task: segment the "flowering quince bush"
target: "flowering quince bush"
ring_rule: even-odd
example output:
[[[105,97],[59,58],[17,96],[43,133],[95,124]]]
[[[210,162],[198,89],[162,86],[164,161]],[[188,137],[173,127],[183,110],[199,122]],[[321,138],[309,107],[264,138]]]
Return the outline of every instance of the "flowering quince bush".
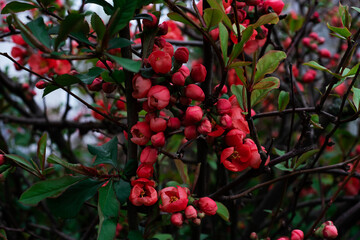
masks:
[[[243,0],[202,0],[198,1],[156,0],[86,0],[75,6],[67,1],[38,0],[1,2],[0,41],[12,45],[10,50],[2,49],[0,55],[14,64],[0,71],[0,171],[1,189],[0,239],[220,239],[275,239],[279,240],[326,239],[359,239],[360,141],[359,115],[360,93],[358,78],[359,73],[360,7],[350,1],[334,5],[329,1]],[[47,107],[47,101],[60,104],[58,108]],[[43,104],[34,96],[42,92]],[[17,78],[13,76],[14,71],[21,71]],[[61,100],[60,90],[66,95]]]

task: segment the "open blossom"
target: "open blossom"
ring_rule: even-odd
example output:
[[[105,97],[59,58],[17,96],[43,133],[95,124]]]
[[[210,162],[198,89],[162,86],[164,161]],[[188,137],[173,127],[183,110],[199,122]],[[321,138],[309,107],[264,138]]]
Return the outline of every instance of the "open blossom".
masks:
[[[146,206],[150,206],[156,203],[158,199],[157,191],[155,190],[154,185],[155,185],[153,181],[143,178],[141,178],[131,182],[131,184],[133,187],[131,190],[130,194],[129,199],[132,204],[136,206],[140,206],[144,205]]]
[[[132,136],[131,141],[138,145],[146,145],[146,143],[150,140],[151,136],[151,131],[149,125],[145,122],[138,122],[138,123],[134,125],[131,129],[131,132]]]
[[[243,114],[242,115],[243,110],[239,107],[233,107],[231,110],[230,116],[232,120],[233,126],[233,127],[243,131],[244,133],[249,134],[250,132],[247,121],[246,120]]]
[[[178,186],[176,187],[168,187],[161,190],[160,193],[161,201],[160,210],[164,212],[173,213],[178,212],[184,210],[187,206],[189,200],[188,199],[188,195],[187,191],[189,190],[184,187]]]
[[[278,16],[279,15],[280,15],[285,5],[283,1],[281,0],[268,0],[264,1],[264,6],[267,11],[270,6]]]
[[[246,136],[246,134],[242,131],[238,129],[232,129],[226,134],[225,139],[225,143],[229,146],[237,146],[243,144],[243,141]]]

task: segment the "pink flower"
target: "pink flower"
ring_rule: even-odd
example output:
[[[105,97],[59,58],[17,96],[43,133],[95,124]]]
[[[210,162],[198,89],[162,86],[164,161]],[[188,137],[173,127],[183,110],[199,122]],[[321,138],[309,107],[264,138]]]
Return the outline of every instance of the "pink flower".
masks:
[[[169,104],[170,98],[170,93],[168,89],[164,86],[158,85],[152,86],[148,93],[148,104],[150,108],[155,108],[159,110],[163,109],[164,108]]]
[[[163,38],[157,38],[155,41],[155,46],[154,44],[153,49],[152,51],[154,52],[159,50],[169,54],[171,58],[174,54],[174,49],[173,45],[168,42]]]
[[[133,77],[132,82],[133,89],[132,96],[137,99],[147,97],[147,95],[152,85],[151,80],[146,78],[144,78],[139,74],[137,74]]]
[[[184,75],[179,71],[179,72],[174,73],[171,78],[173,84],[174,83],[176,85],[180,86],[184,86],[185,84],[185,79],[186,79]]]
[[[164,212],[172,213],[181,211],[185,210],[186,207],[188,203],[188,195],[187,191],[189,191],[184,187],[178,186],[176,187],[169,187],[165,188],[160,191],[160,195],[161,199],[160,210]]]
[[[182,65],[178,71],[179,72],[186,78],[190,75],[190,71],[186,65]]]
[[[326,58],[331,58],[331,54],[329,50],[327,49],[320,49],[318,52],[321,57]]]
[[[99,60],[98,60],[96,64],[96,67],[99,67],[107,70],[107,68],[103,62]],[[113,63],[111,61],[107,60],[106,59],[106,63],[108,67],[112,69],[113,67]]]
[[[231,104],[229,100],[225,99],[222,98],[221,100],[220,98],[216,104],[217,112],[222,115],[224,114],[228,114],[231,110]]]
[[[100,91],[102,88],[102,79],[99,78],[95,78],[92,83],[87,85],[87,88],[91,91]]]
[[[187,219],[193,219],[197,217],[197,210],[191,205],[190,205],[186,207],[185,211],[185,215]]]
[[[197,128],[196,125],[189,125],[191,126],[186,126],[184,130],[184,134],[186,139],[190,140],[196,138],[198,134],[197,132]]]
[[[202,109],[198,106],[192,106],[188,107],[185,113],[185,121],[186,125],[189,125],[194,124],[200,121],[201,121],[202,117],[203,117],[203,113]]]
[[[204,82],[206,77],[207,72],[205,67],[201,64],[196,64],[192,66],[192,69],[190,75],[193,80],[193,81],[198,82]]]
[[[218,208],[216,202],[210,198],[208,197],[202,197],[204,198],[200,198],[197,202],[196,200],[196,204],[202,212],[203,212],[207,215],[215,215],[217,211]]]
[[[201,134],[206,135],[210,133],[212,129],[212,127],[210,121],[208,119],[204,119],[197,128],[197,131]]]
[[[151,21],[147,19],[143,19],[143,26],[146,28],[155,28],[158,24],[158,18],[154,15],[151,13],[147,13],[152,17],[152,21]]]
[[[158,155],[158,150],[150,146],[146,146],[142,151],[140,157],[140,162],[146,164],[154,164],[156,162]]]
[[[244,133],[249,134],[250,132],[247,121],[245,119],[244,115],[242,114],[243,110],[239,107],[233,107],[231,110],[230,116],[232,120],[233,126],[233,127],[243,131]]]
[[[232,124],[232,120],[230,116],[228,114],[224,114],[224,115],[220,117],[220,121],[221,125],[222,126],[226,129],[227,129],[231,128]]]
[[[338,236],[338,232],[336,226],[334,225],[326,225],[323,230],[323,236],[326,238],[330,239],[334,239]]]
[[[149,140],[150,140],[151,136],[151,131],[149,125],[145,122],[138,122],[138,123],[134,125],[131,129],[132,138],[131,139],[132,142],[138,145],[146,145]]]
[[[291,232],[291,236],[290,240],[303,240],[304,238],[304,234],[302,230],[296,229]]]
[[[133,187],[131,190],[130,194],[129,199],[132,204],[136,206],[140,206],[144,205],[146,206],[150,206],[156,203],[158,198],[156,190],[154,188],[154,182],[147,179],[141,178],[140,179],[130,182]]]
[[[198,85],[194,84],[189,84],[185,89],[185,96],[193,100],[198,101],[204,101],[205,99],[205,95],[203,91]]]
[[[167,125],[169,128],[174,129],[179,129],[181,125],[181,124],[180,120],[176,117],[173,117],[169,118]]]
[[[178,227],[181,227],[183,225],[184,217],[182,213],[174,213],[173,215],[172,213],[170,220],[172,224]]]
[[[305,83],[309,83],[314,81],[316,77],[317,73],[315,70],[311,69],[309,70],[303,75],[302,80]]]
[[[69,73],[71,70],[71,65],[69,61],[65,60],[61,60],[57,59],[58,60],[51,59],[50,64],[50,66],[49,66],[55,73],[60,75]]]
[[[164,74],[169,73],[172,67],[172,62],[171,57],[168,53],[158,50],[159,51],[152,52],[149,57],[149,62],[151,66],[156,73],[160,73]]]
[[[180,47],[175,51],[174,56],[175,60],[179,63],[184,63],[188,62],[189,56],[189,50],[185,47]]]

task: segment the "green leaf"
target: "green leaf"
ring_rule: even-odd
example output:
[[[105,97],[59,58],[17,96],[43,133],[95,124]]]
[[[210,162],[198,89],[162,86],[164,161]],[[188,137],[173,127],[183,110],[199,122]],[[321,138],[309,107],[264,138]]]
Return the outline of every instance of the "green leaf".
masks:
[[[106,28],[101,18],[94,12],[92,15],[91,20],[91,24],[93,28],[97,35],[98,40],[102,40],[104,36],[106,29]]]
[[[355,107],[357,111],[359,110],[360,98],[360,89],[355,87],[352,87],[351,91],[353,92],[353,102]]]
[[[0,240],[7,240],[7,238],[6,231],[4,229],[0,229]]]
[[[40,139],[38,143],[37,154],[39,160],[40,160],[41,169],[43,172],[45,164],[46,150],[47,137],[47,133],[44,133],[42,137]]]
[[[170,19],[174,21],[181,22],[187,25],[192,26],[192,24],[185,18],[179,14],[174,12],[171,12],[166,15],[170,18]]]
[[[229,63],[233,63],[231,62],[238,57],[243,50],[244,44],[249,40],[253,33],[254,29],[250,24],[241,34],[242,34],[241,41],[234,46],[229,58]]]
[[[174,159],[174,162],[179,173],[182,180],[184,184],[186,184],[190,185],[190,178],[189,180],[187,165],[185,165],[182,161],[178,159]]]
[[[360,65],[360,63],[357,64],[348,71],[346,72],[345,70],[344,72],[342,76],[345,77],[354,77]],[[346,70],[348,69],[344,69]]]
[[[163,240],[173,240],[173,238],[171,234],[168,234],[159,233],[155,234],[152,238],[152,239]]]
[[[89,178],[75,184],[71,186],[57,198],[51,198],[47,199],[48,206],[53,213],[55,215],[62,218],[74,218],[79,212],[83,204],[90,199],[95,195],[99,187],[105,183],[101,182]]]
[[[72,13],[68,15],[67,15],[63,21],[61,22],[59,32],[57,38],[55,39],[55,43],[54,47],[56,51],[61,42],[65,40],[71,32],[75,32],[83,25],[84,19],[84,15],[77,13]]]
[[[237,75],[245,87],[246,85],[247,87],[247,82],[246,78],[244,74],[244,69],[240,67],[236,67],[238,68],[235,68],[235,71]]]
[[[21,2],[14,1],[9,3],[2,9],[1,14],[15,13],[20,12],[21,12],[32,9],[37,8],[39,7],[35,5],[22,2]]]
[[[31,173],[40,178],[42,176],[37,168],[38,167],[34,167],[33,164],[24,158],[13,154],[5,154],[6,158],[7,158],[13,161],[20,167]]]
[[[127,39],[123,38],[114,38],[109,41],[109,45],[108,50],[113,49],[126,47],[131,45],[135,42],[133,42]]]
[[[360,13],[360,8],[356,7],[350,7],[353,9],[359,13]]]
[[[255,29],[263,25],[268,24],[277,24],[279,20],[279,18],[277,14],[275,13],[268,13],[270,14],[263,15],[259,18],[255,24],[253,24],[254,29]]]
[[[279,163],[273,166],[282,171],[293,171],[293,168],[290,168],[285,166],[286,162],[283,162]]]
[[[139,72],[139,71],[141,67],[141,62],[139,61],[135,61],[130,59],[118,57],[113,55],[107,54],[106,55],[115,61],[125,69],[132,72],[136,73]]]
[[[228,31],[224,25],[223,23],[219,23],[219,34],[220,44],[223,56],[223,57],[225,64],[227,63],[227,59],[228,45],[228,41],[229,35]]]
[[[286,151],[282,150],[276,148],[273,148],[273,153],[279,156],[282,156],[286,153],[284,152]]]
[[[236,68],[234,69],[239,68],[244,66],[248,66],[252,64],[252,62],[240,61],[236,61],[232,62],[229,66],[229,69]]]
[[[46,47],[51,48],[51,39],[48,33],[47,28],[42,17],[40,17],[26,24],[29,28],[34,36],[43,44],[46,46]]]
[[[263,56],[259,59],[256,65],[256,71],[254,81],[255,79],[255,83],[262,79],[266,74],[269,74],[275,71],[279,65],[281,61],[287,57],[285,52],[281,51],[271,50],[268,52]]]
[[[112,14],[114,10],[113,6],[106,1],[104,0],[86,0],[85,2],[86,4],[91,3],[96,4],[103,7],[104,12],[108,15],[111,15]]]
[[[253,106],[260,102],[270,91],[279,87],[280,85],[280,81],[278,78],[274,77],[270,77],[266,78],[261,81],[272,82],[271,87],[264,89],[256,89],[252,91],[251,98],[251,106]]]
[[[64,87],[72,85],[80,82],[78,78],[72,75],[67,74],[63,74],[56,77],[54,80],[58,85],[52,84],[50,84],[44,89],[43,96],[44,97],[50,93],[58,89],[62,86]],[[60,86],[58,86],[59,84]]]
[[[330,26],[327,22],[327,27],[334,32],[345,38],[347,38],[351,36],[351,32],[345,27],[342,28],[338,27]]]
[[[144,13],[146,14],[138,14],[134,16],[134,19],[138,20],[142,19],[146,19],[150,21],[153,21],[153,19],[151,15]]]
[[[91,84],[94,80],[96,77],[100,76],[102,72],[106,71],[105,69],[98,67],[91,67],[88,72],[84,74],[78,74],[74,76],[81,80],[80,81],[86,84]]]
[[[111,36],[118,33],[123,28],[128,25],[129,21],[133,18],[136,8],[137,8],[138,0],[130,0],[132,1],[124,0],[116,0],[118,1],[114,1],[114,7],[115,11],[109,21],[109,22],[113,24],[110,24],[109,27],[110,36]]]
[[[234,83],[231,87],[231,91],[236,97],[239,104],[242,109],[246,109],[247,108],[246,103],[246,93],[245,89],[243,85],[234,85]]]
[[[117,137],[114,137],[113,139],[106,143],[100,146],[96,146],[88,145],[88,149],[91,154],[96,156],[96,158],[93,164],[93,166],[97,166],[96,165],[105,163],[106,164],[110,164],[115,167],[118,168],[117,155],[118,157],[118,141]]]
[[[97,175],[97,171],[96,169],[87,167],[80,164],[75,164],[69,163],[56,156],[52,154],[47,158],[48,163],[58,164],[68,169],[81,174],[84,175],[94,176]]]
[[[349,29],[351,26],[351,22],[352,18],[350,13],[349,12],[349,6],[343,6],[340,1],[339,4],[339,14],[342,20],[343,26],[344,26]]]
[[[221,11],[222,19],[223,23],[231,30],[233,29],[232,26],[230,18],[229,18],[225,12],[223,5],[218,3],[216,0],[207,0],[207,1],[209,4],[211,8],[216,9]]]
[[[323,128],[319,122],[319,116],[316,114],[312,114],[311,117],[310,121],[313,125],[315,127],[320,129],[324,129]]]
[[[269,77],[264,79],[263,79],[255,84],[253,87],[253,89],[269,89],[278,88],[279,86],[278,87],[279,82],[276,80],[275,79],[277,78]]]
[[[313,149],[315,150],[311,150],[303,154],[298,158],[294,169],[298,168],[298,167],[312,156],[318,152],[320,150],[318,149]]]
[[[217,213],[217,214],[223,219],[228,222],[229,222],[229,212],[226,206],[220,202],[217,202],[216,200],[217,208],[218,206]]]
[[[99,191],[98,207],[99,219],[98,239],[101,240],[114,239],[115,237],[117,221],[119,215],[120,205],[116,198],[115,193],[113,187],[113,182],[114,181],[110,180],[105,187],[100,188]]]
[[[77,182],[84,179],[84,177],[72,176],[64,176],[59,178],[42,181],[36,183],[27,190],[22,194],[19,200],[21,203],[30,205],[34,205],[46,198],[56,196],[58,195]]]
[[[209,31],[218,25],[221,21],[223,16],[221,10],[212,8],[208,8],[204,10],[204,14],[203,17],[207,27],[208,31]]]
[[[130,195],[131,187],[130,183],[125,181],[122,179],[118,180],[120,181],[115,181],[114,184],[114,188],[117,198],[120,202],[121,204],[125,204]]]
[[[338,78],[339,79],[340,79],[343,77],[338,74],[334,73],[330,70],[325,67],[314,61],[309,61],[311,62],[307,62],[302,65],[304,65],[314,68],[318,70],[326,72]]]
[[[284,91],[281,91],[278,98],[278,107],[279,111],[283,111],[285,109],[289,102],[290,96],[289,98],[289,93]]]

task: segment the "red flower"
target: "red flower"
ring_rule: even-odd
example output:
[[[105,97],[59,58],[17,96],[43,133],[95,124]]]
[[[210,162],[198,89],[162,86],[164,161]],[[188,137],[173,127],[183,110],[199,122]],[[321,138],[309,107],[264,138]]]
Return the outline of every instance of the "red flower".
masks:
[[[167,39],[179,40],[183,40],[184,38],[181,31],[175,22],[171,21],[166,21],[166,22],[168,26],[168,33],[163,37]]]
[[[154,169],[152,165],[151,164],[147,164],[143,163],[138,166],[137,172],[136,172],[139,178],[146,178],[148,179],[152,177],[153,175]]]
[[[186,139],[190,140],[196,138],[198,134],[197,132],[197,128],[196,125],[189,125],[191,126],[186,126],[184,130],[184,134]]]
[[[184,217],[182,213],[174,213],[173,215],[172,213],[170,220],[172,224],[178,227],[181,227],[183,225]]]
[[[165,145],[165,137],[163,132],[158,132],[160,133],[154,134],[151,138],[151,142],[154,147],[161,147]]]
[[[292,231],[291,234],[291,239],[289,240],[303,240],[304,238],[304,234],[302,230],[296,229]]]
[[[160,73],[164,74],[169,73],[172,67],[172,62],[171,57],[168,53],[161,51],[158,50],[151,53],[148,59],[151,66],[156,73]]]
[[[194,84],[189,84],[185,89],[185,93],[186,97],[187,97],[193,100],[198,101],[204,101],[205,99],[205,95],[203,91],[198,85]]]
[[[179,129],[181,125],[181,123],[179,119],[175,117],[170,117],[172,118],[169,118],[167,125],[170,128],[175,129]]]
[[[48,84],[48,83],[42,80],[40,80],[34,85],[39,89],[44,89]]]
[[[185,84],[185,76],[179,71],[173,74],[171,79],[173,84],[180,86],[184,86]]]
[[[232,129],[227,133],[225,137],[225,141],[228,146],[237,146],[243,144],[243,141],[246,136],[246,134],[242,131],[238,129]]]
[[[138,145],[146,145],[149,140],[150,140],[151,136],[151,131],[149,125],[145,122],[138,122],[138,123],[134,125],[131,129],[132,138],[131,139],[132,142]]]
[[[303,75],[302,79],[304,83],[309,83],[314,81],[316,77],[317,73],[315,70],[311,69],[309,70]]]
[[[250,132],[247,121],[245,119],[243,113],[242,115],[243,110],[239,107],[234,107],[231,109],[231,113],[230,115],[232,120],[233,126],[233,127],[243,131],[244,133],[249,134]]]
[[[267,11],[270,6],[278,16],[279,15],[280,15],[282,11],[285,4],[284,3],[282,0],[267,0],[264,2],[264,6]]]
[[[91,91],[100,91],[102,88],[102,79],[99,78],[95,78],[92,83],[87,85],[87,88]]]
[[[69,73],[71,70],[71,65],[69,61],[65,60],[61,60],[57,59],[58,60],[51,59],[50,63],[50,67],[55,73],[60,75]]]
[[[143,19],[143,24],[145,28],[155,28],[158,24],[158,18],[154,15],[150,13],[147,13],[151,16],[152,20],[153,21],[151,21],[147,19]]]
[[[28,60],[28,63],[31,69],[35,72],[41,75],[42,75],[49,72],[50,68],[49,60],[42,57],[40,52],[36,53],[38,54],[32,54]]]
[[[222,115],[224,114],[228,114],[231,110],[231,104],[229,100],[225,99],[219,99],[216,105],[217,111],[218,113]]]
[[[150,123],[150,129],[155,132],[162,132],[166,130],[167,125],[167,121],[163,118],[157,117],[153,117],[155,118],[151,118]]]
[[[188,62],[189,56],[189,50],[185,47],[179,47],[175,52],[174,56],[175,60],[179,63],[184,63]]]
[[[111,104],[108,104],[108,105],[106,110],[103,100],[99,100],[95,103],[100,106],[94,108],[96,108],[96,109],[105,114],[109,114],[107,113],[109,112],[111,108]],[[94,111],[92,111],[92,113],[93,117],[99,120],[103,120],[104,118],[103,116],[98,113]]]
[[[170,100],[170,93],[168,89],[164,86],[158,85],[154,85],[149,91],[147,97],[148,95],[148,104],[150,108],[155,108],[159,110],[163,109],[164,108],[169,104]]]
[[[188,107],[185,113],[185,121],[186,125],[189,125],[194,124],[200,121],[201,121],[202,117],[203,117],[203,113],[202,109],[198,106],[192,106]]]
[[[234,172],[238,172],[242,171],[248,167],[249,166],[249,162],[251,155],[251,151],[249,146],[244,144],[239,146],[233,147],[225,148],[221,154],[220,160],[221,158],[221,163],[229,170]]]
[[[210,133],[212,129],[212,127],[210,121],[208,119],[204,119],[206,120],[203,120],[197,128],[197,131],[201,134],[206,135]]]
[[[143,206],[141,205],[150,206],[156,203],[158,198],[156,190],[154,188],[154,182],[147,179],[141,178],[139,179],[131,182],[131,183],[133,187],[131,190],[130,194],[129,199],[133,205],[138,206]]]
[[[217,211],[218,208],[216,202],[210,198],[208,197],[202,197],[204,198],[200,198],[196,203],[201,211],[205,213],[207,215],[215,215]]]
[[[184,187],[178,186],[176,187],[169,187],[165,188],[160,191],[160,195],[162,203],[161,202],[160,209],[161,211],[171,213],[178,212],[183,210],[187,207],[188,201],[188,192],[187,194],[188,189]]]
[[[191,205],[190,205],[186,207],[185,211],[185,215],[187,219],[192,219],[197,218],[197,210]]]
[[[204,66],[201,64],[196,64],[192,66],[192,69],[190,75],[192,79],[196,82],[204,82],[206,77],[207,72],[205,66]]]
[[[140,162],[146,164],[154,164],[156,162],[158,155],[158,150],[150,146],[146,146],[142,151],[140,157]]]
[[[174,49],[173,45],[168,42],[163,38],[157,38],[155,42],[156,43],[158,43],[153,46],[153,52],[158,51],[160,51],[159,50],[169,54],[171,58],[174,54]]]
[[[146,78],[144,78],[139,74],[137,74],[133,77],[132,82],[133,89],[132,96],[137,99],[147,97],[147,95],[152,85],[151,80]]]

